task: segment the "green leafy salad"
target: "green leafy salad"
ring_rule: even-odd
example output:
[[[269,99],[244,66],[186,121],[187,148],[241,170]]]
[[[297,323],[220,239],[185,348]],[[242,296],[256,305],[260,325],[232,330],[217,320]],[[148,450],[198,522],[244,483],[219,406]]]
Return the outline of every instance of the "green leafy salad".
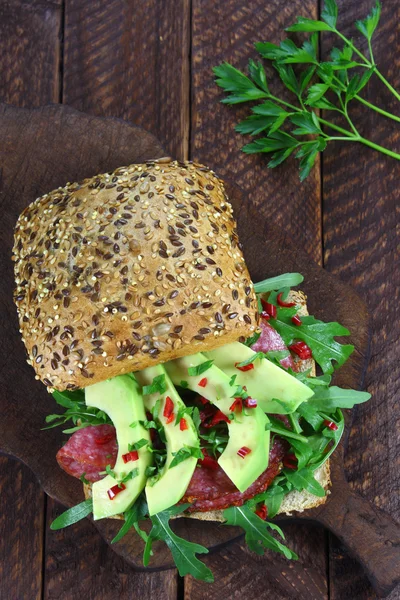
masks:
[[[295,510],[296,502],[292,499],[300,494],[308,506],[327,495],[328,483],[320,477],[324,464],[340,442],[344,429],[343,409],[349,409],[370,399],[369,393],[331,386],[333,372],[348,360],[355,347],[335,340],[349,335],[349,331],[336,322],[326,323],[305,314],[300,294],[290,291],[304,280],[298,273],[289,273],[255,284],[260,314],[259,327],[251,338],[229,344],[210,351],[180,358],[90,385],[83,390],[53,393],[56,402],[65,411],[47,416],[47,428],[61,426],[70,437],[56,456],[60,467],[86,483],[87,499],[57,517],[50,526],[54,530],[65,528],[92,514],[94,520],[123,514],[124,522],[113,544],[133,529],[143,544],[143,565],[150,565],[155,539],[167,543],[180,576],[190,574],[203,581],[213,582],[212,572],[197,556],[208,552],[207,548],[177,536],[170,520],[177,515],[216,512],[223,523],[241,528],[250,549],[259,555],[269,549],[295,560],[297,555],[285,545],[283,530],[271,520],[281,511]]]

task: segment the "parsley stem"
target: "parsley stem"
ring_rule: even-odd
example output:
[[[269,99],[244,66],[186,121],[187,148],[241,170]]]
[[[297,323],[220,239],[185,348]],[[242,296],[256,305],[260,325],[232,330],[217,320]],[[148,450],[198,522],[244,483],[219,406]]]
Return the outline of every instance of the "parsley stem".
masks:
[[[399,117],[380,108],[370,103],[363,98],[356,94],[355,99],[356,99],[363,104],[378,113],[381,114],[386,117],[396,121],[400,123],[400,117]],[[378,71],[375,72],[378,74]]]
[[[270,95],[269,98],[270,98],[276,102],[277,102],[286,106],[297,112],[302,112],[302,110],[295,106],[273,95]]]
[[[375,69],[375,73],[378,77],[384,84],[392,93],[396,98],[396,99],[400,101],[400,95],[386,79],[380,72],[378,69]]]
[[[367,139],[360,136],[361,137],[355,138],[354,137],[354,141],[358,141],[363,144],[381,152],[382,153],[387,155],[398,160],[400,160],[400,154],[399,154],[377,144]]]
[[[368,60],[365,55],[360,52],[356,46],[345,36],[336,29],[334,29],[335,33],[363,60],[365,61],[365,66],[371,68],[376,67],[375,63],[373,58],[371,45],[369,41],[369,49],[371,56],[371,61]],[[375,68],[375,73],[378,77],[400,102],[400,95],[387,80],[380,72],[377,68]]]
[[[345,36],[339,31],[336,29],[334,29],[334,32],[344,41],[346,45],[352,49],[363,61],[365,61],[366,66],[370,67],[374,66],[373,65],[366,57],[361,51],[359,51],[357,47]]]
[[[351,132],[336,125],[319,117],[318,116],[318,121],[323,124],[345,135],[350,138],[354,137],[352,133]]]

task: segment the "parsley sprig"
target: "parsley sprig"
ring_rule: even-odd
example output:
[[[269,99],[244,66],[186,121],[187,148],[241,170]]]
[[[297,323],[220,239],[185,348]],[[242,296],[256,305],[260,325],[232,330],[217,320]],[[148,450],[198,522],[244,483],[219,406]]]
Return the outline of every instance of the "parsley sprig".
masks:
[[[301,182],[308,176],[319,152],[323,152],[329,142],[337,140],[361,143],[396,159],[400,159],[400,155],[362,136],[349,115],[349,104],[356,101],[388,118],[400,122],[400,117],[368,102],[360,94],[372,76],[376,75],[399,101],[400,95],[385,78],[377,67],[372,50],[372,37],[380,20],[381,6],[378,1],[366,19],[355,23],[356,28],[367,39],[368,56],[361,52],[357,46],[337,29],[338,8],[335,0],[326,0],[319,21],[298,16],[297,22],[288,28],[288,32],[304,32],[312,34],[300,47],[287,37],[278,45],[268,42],[255,43],[256,49],[264,59],[270,60],[282,82],[296,98],[297,104],[290,103],[272,94],[263,64],[250,59],[248,67],[248,76],[226,62],[213,68],[217,84],[229,95],[221,101],[227,104],[262,101],[251,108],[252,114],[235,127],[240,134],[255,136],[264,134],[242,148],[245,153],[273,153],[268,165],[272,169],[283,162],[294,152],[300,163],[300,176]],[[318,56],[318,36],[319,32],[329,32],[338,36],[342,48],[332,47],[329,60],[321,61]],[[340,114],[345,128],[323,118],[319,115],[319,109]],[[292,65],[299,65],[304,67],[296,72]],[[327,128],[337,133],[326,133]]]

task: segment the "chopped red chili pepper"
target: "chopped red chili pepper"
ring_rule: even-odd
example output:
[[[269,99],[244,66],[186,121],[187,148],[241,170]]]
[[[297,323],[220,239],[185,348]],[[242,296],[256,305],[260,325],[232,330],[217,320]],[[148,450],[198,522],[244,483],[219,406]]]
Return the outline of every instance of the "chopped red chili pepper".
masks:
[[[235,366],[236,368],[241,371],[244,372],[254,369],[254,363],[251,363],[247,365],[242,366],[238,366],[241,364],[237,362],[236,361]]]
[[[235,399],[231,406],[229,410],[233,412],[236,410],[239,412],[242,412],[242,399],[240,398],[235,398]]]
[[[303,360],[307,359],[312,358],[312,352],[308,345],[304,342],[302,341],[298,341],[289,346],[289,350],[290,350],[296,354]]]
[[[203,387],[203,388],[206,387],[208,381],[207,378],[202,378],[198,384],[198,386]]]
[[[113,440],[114,439],[114,435],[112,434],[108,434],[96,439],[95,442],[98,445],[103,445]]]
[[[168,416],[166,420],[166,424],[169,424],[175,420],[175,417],[174,413],[170,413],[172,414]]]
[[[259,516],[261,519],[265,520],[267,516],[267,508],[265,503],[262,503],[257,509],[255,512],[255,514]]]
[[[289,454],[284,457],[282,462],[283,462],[284,467],[288,468],[289,469],[296,470],[297,468],[298,462],[296,456],[293,454]]]
[[[185,418],[181,418],[180,421],[180,430],[183,431],[188,429],[188,425],[186,420]]]
[[[270,319],[270,315],[265,311],[263,311],[262,313],[261,311],[260,317],[266,320],[269,320]]]
[[[279,306],[282,307],[290,308],[296,306],[296,303],[294,302],[286,302],[282,300],[283,292],[282,292],[277,295],[277,301]]]
[[[265,311],[270,317],[275,318],[276,318],[277,314],[277,310],[276,306],[262,299],[261,298],[261,303]]]
[[[238,455],[242,458],[243,458],[250,453],[251,453],[251,449],[247,448],[249,447],[242,446],[237,452]]]
[[[246,408],[253,408],[257,407],[257,400],[253,398],[249,397],[245,399],[244,400],[244,404]]]
[[[202,451],[204,458],[199,460],[198,462],[200,463],[202,467],[208,468],[214,470],[218,470],[219,466],[217,462],[214,458],[209,456],[206,449],[202,449]]]
[[[338,429],[338,425],[332,421],[326,420],[324,420],[323,423],[326,427],[333,431],[335,431]]]
[[[163,416],[167,418],[170,417],[173,412],[174,408],[174,406],[173,402],[169,396],[166,397],[163,413]]]
[[[205,398],[201,396],[198,397],[200,398],[198,398],[200,402],[204,405],[209,404],[209,400],[208,400]]]
[[[125,464],[131,461],[135,461],[139,458],[137,449],[135,450],[122,455],[123,462],[125,463]]]
[[[126,489],[126,486],[122,483],[114,486],[107,491],[108,497],[109,495],[110,500],[112,500],[121,492]]]
[[[294,325],[299,326],[303,323],[298,315],[294,315],[291,320]]]
[[[213,427],[214,426],[220,422],[224,422],[229,423],[231,422],[229,418],[221,411],[217,410],[212,419],[207,423],[202,424],[207,428]]]

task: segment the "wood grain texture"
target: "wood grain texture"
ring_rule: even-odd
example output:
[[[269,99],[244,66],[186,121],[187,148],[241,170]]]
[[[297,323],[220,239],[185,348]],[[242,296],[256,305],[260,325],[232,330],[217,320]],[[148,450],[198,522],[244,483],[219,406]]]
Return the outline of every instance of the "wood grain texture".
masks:
[[[0,487],[1,501],[0,524],[0,598],[20,599],[27,598],[34,600],[41,598],[42,579],[43,543],[44,513],[44,495],[41,490],[35,475],[25,466],[4,456],[0,456]]]
[[[32,107],[59,101],[59,38],[61,23],[61,0],[39,2],[19,0],[0,0],[0,101],[22,107]],[[1,501],[0,526],[0,597],[16,599],[28,598],[32,599],[41,598],[42,586],[43,543],[45,496],[35,476],[25,465],[3,456],[0,460],[0,479]],[[0,326],[9,318],[7,311],[1,306]],[[6,132],[2,129],[1,136],[3,146]],[[0,165],[0,183],[3,176],[3,165]],[[7,261],[3,260],[1,270]],[[8,224],[12,228],[12,218]]]
[[[0,0],[0,101],[22,107],[32,107],[59,101],[59,38],[61,22],[61,8],[62,0],[43,1],[5,0]]]
[[[114,116],[123,118],[145,128],[155,134],[163,143],[170,154],[177,158],[187,158],[189,127],[189,68],[190,0],[97,0],[86,2],[79,0],[66,0],[63,94],[63,102],[83,111],[100,116]]]
[[[192,92],[191,157],[214,166],[222,176],[230,178],[241,186],[253,203],[257,205],[261,214],[269,218],[278,226],[284,227],[289,236],[317,262],[321,263],[321,219],[320,176],[318,164],[304,184],[300,186],[295,161],[291,159],[278,169],[270,170],[265,167],[269,159],[259,155],[246,155],[239,150],[249,139],[234,132],[234,125],[250,113],[249,105],[228,107],[219,103],[224,96],[222,91],[214,82],[212,67],[226,61],[245,71],[250,58],[257,59],[258,55],[254,48],[255,41],[269,41],[277,43],[285,36],[284,29],[292,23],[300,12],[305,16],[316,19],[318,0],[307,0],[299,2],[252,0],[232,0],[221,2],[193,0],[192,63]],[[273,80],[271,90],[283,91],[274,70],[268,65],[266,75]]]
[[[216,2],[200,0],[193,0],[192,35],[192,91],[191,114],[191,157],[213,165],[221,175],[240,185],[248,199],[257,206],[260,213],[284,229],[290,239],[299,245],[317,262],[322,261],[320,176],[318,164],[305,184],[299,186],[297,170],[294,166],[293,159],[278,170],[267,170],[265,158],[258,155],[246,155],[239,150],[247,140],[234,132],[234,125],[248,114],[249,107],[228,107],[219,103],[223,96],[222,91],[215,85],[212,67],[224,61],[228,61],[238,68],[245,69],[250,58],[257,58],[253,45],[255,41],[269,41],[278,42],[286,27],[294,20],[299,11],[299,3],[276,0],[266,3],[261,0]],[[306,532],[300,527],[292,525],[287,537],[289,545],[310,549],[310,559],[319,571],[320,579],[326,582],[326,571],[325,533],[310,526]],[[303,14],[312,18],[317,16],[317,1],[308,0],[301,3]],[[193,580],[189,593],[198,594],[203,587]],[[275,90],[282,90],[271,68],[267,69],[267,75],[274,78]],[[227,586],[222,594],[222,598],[226,598],[233,593],[233,586]],[[220,591],[210,591],[210,597],[219,597]],[[259,593],[258,585],[254,585],[251,593]]]
[[[64,507],[49,498],[46,528],[46,559],[45,566],[46,574],[44,596],[45,600],[68,600],[72,598],[84,598],[88,600],[129,600],[133,599],[150,600],[157,598],[164,600],[176,600],[178,577],[175,570],[150,573],[139,573],[113,551],[99,535],[95,527],[86,520],[62,531],[54,532],[49,529],[50,522],[63,511]]]
[[[398,350],[400,306],[399,301],[400,280],[399,263],[399,207],[397,186],[400,174],[399,163],[389,158],[361,146],[329,146],[324,155],[323,169],[324,219],[324,261],[327,268],[358,289],[367,301],[371,313],[372,335],[371,359],[366,375],[365,384],[373,399],[355,411],[349,442],[346,465],[348,477],[354,489],[360,491],[377,505],[399,519],[399,477],[400,441],[397,414],[400,373]],[[370,600],[376,597],[359,566],[336,540],[332,539],[330,547],[330,591],[332,600],[347,598]],[[400,88],[400,58],[398,36],[399,4],[394,0],[386,0],[382,5],[382,17],[373,44],[376,62],[383,73],[396,88]],[[351,113],[364,136],[399,152],[400,146],[399,125],[353,103]],[[340,24],[344,32],[351,36],[365,48],[364,40],[353,27],[354,20],[366,17],[371,8],[371,2],[365,1],[350,3],[341,1],[340,6],[342,17]],[[398,103],[377,78],[372,78],[362,95],[368,100],[381,107],[398,114]],[[390,595],[391,600],[400,599],[400,588]],[[322,44],[323,53],[327,46]]]

